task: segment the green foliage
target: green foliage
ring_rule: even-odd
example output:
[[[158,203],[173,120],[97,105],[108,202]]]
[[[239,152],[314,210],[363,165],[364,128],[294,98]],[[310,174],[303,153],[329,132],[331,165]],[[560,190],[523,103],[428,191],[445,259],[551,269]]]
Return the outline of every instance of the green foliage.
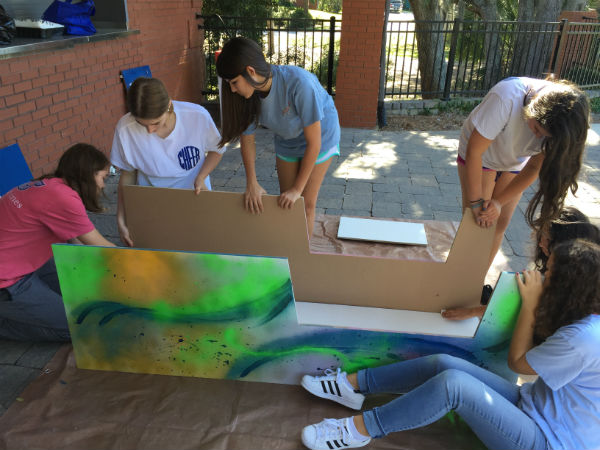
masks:
[[[318,62],[316,66],[310,71],[316,74],[322,86],[327,87],[328,54],[329,50],[329,44],[323,44],[323,55]],[[333,64],[332,75],[333,85],[334,89],[335,87],[337,76],[337,71],[339,60],[340,41],[338,39],[335,43],[334,59]]]
[[[336,14],[341,12],[342,10],[342,0],[319,0],[318,3],[319,9],[327,12]]]
[[[600,112],[600,97],[594,97],[590,99],[590,104],[591,112],[595,114],[599,114]]]
[[[294,5],[283,5],[280,3],[278,7],[273,10],[271,17],[282,18],[287,18],[291,19],[289,23],[289,28],[306,29],[313,29],[313,24],[312,17],[309,12],[302,8],[297,7]],[[276,26],[288,28],[287,22],[283,21],[277,21]],[[306,19],[312,19],[310,20],[304,20]]]
[[[445,102],[439,102],[438,109],[441,112],[455,112],[463,114],[469,114],[482,100],[450,100]]]
[[[271,9],[278,3],[271,0],[247,0],[243,1],[235,0],[204,0],[203,3],[202,14],[206,16],[208,15],[217,14],[224,16],[264,17],[269,16]]]
[[[293,28],[311,28],[313,27],[312,23],[312,18],[309,12],[302,8],[296,8],[290,15],[291,20],[290,25]],[[310,22],[304,19],[311,19]]]

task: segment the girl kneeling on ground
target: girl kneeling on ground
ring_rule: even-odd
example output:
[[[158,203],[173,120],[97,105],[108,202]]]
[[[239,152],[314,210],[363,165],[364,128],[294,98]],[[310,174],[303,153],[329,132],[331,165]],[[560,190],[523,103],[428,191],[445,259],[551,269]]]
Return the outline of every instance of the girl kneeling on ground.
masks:
[[[51,244],[68,242],[104,246],[115,246],[99,233],[85,211],[98,212],[102,210],[99,200],[110,165],[105,155],[93,146],[86,144],[76,144],[68,149],[60,158],[56,171],[52,174],[16,187],[0,198],[0,338],[22,340],[69,341],[70,337],[56,269],[52,255]]]

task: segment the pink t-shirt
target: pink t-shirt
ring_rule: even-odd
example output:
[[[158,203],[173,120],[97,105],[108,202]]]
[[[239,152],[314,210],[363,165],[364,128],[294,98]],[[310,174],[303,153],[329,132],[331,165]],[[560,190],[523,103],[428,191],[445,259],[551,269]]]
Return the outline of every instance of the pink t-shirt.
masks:
[[[51,244],[64,242],[94,230],[94,226],[88,217],[82,201],[78,194],[60,178],[52,178],[26,183],[13,189],[0,199],[0,288],[10,286],[26,275],[35,271],[48,261],[52,255]]]

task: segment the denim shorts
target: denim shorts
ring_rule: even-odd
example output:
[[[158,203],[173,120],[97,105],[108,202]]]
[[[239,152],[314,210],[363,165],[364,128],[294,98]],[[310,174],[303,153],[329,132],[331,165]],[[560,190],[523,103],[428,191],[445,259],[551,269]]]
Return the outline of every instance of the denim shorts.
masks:
[[[315,164],[320,164],[327,161],[332,157],[340,154],[339,143],[333,147],[319,155],[317,159]],[[302,157],[293,157],[281,155],[276,153],[276,157],[284,161],[289,162],[298,162],[302,160]]]

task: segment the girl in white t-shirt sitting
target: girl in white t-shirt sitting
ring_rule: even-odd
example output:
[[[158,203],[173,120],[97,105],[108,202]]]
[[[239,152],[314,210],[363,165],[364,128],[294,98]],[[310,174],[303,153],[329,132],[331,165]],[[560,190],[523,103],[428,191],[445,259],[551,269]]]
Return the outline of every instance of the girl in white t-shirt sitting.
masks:
[[[471,113],[465,122],[461,134],[457,161],[462,190],[463,208],[472,208],[479,226],[488,227],[496,223],[495,237],[489,261],[490,266],[499,248],[505,231],[524,190],[539,177],[539,186],[526,211],[527,221],[534,230],[541,230],[552,220],[558,217],[569,187],[575,193],[589,122],[589,103],[585,94],[573,84],[565,81],[542,80],[522,77],[513,77],[502,81],[493,87],[480,104]],[[535,219],[537,207],[541,207],[539,216]]]
[[[118,197],[117,220],[121,241],[130,246],[134,245],[127,227],[121,186],[131,184],[170,188],[193,189],[198,192],[211,189],[209,174],[219,164],[226,147],[218,147],[221,136],[207,110],[198,104],[171,100],[163,83],[155,78],[140,77],[133,82],[127,94],[127,105],[130,112],[121,118],[116,126],[111,155],[111,163],[121,170]]]

